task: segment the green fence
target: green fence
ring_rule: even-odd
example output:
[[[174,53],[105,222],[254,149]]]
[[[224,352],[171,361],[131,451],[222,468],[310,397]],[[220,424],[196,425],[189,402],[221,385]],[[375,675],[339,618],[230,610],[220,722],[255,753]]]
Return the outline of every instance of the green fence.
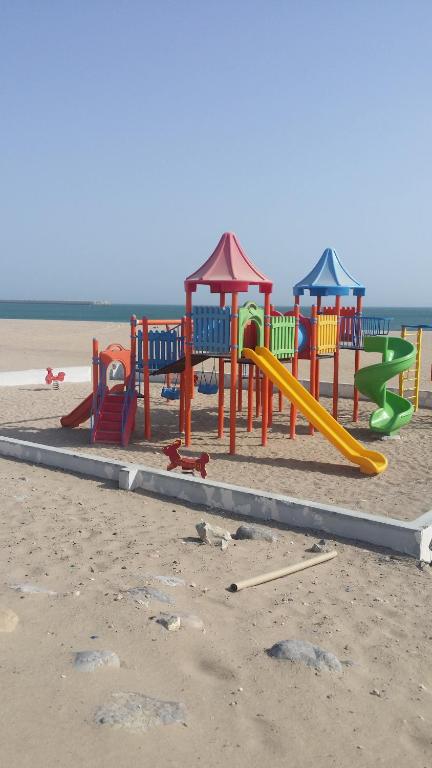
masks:
[[[295,328],[295,316],[271,316],[271,322],[270,345],[270,350],[277,358],[282,359],[289,358],[294,356]]]

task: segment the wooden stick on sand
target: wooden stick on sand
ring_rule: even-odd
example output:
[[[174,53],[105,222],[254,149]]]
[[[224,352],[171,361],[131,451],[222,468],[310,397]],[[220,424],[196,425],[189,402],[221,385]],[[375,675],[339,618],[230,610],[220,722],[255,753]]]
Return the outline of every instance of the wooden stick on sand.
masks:
[[[337,556],[336,550],[331,551],[331,552],[323,554],[284,568],[254,577],[240,581],[231,584],[230,589],[231,591],[236,592],[246,588],[268,582],[292,574],[310,567],[327,561]]]

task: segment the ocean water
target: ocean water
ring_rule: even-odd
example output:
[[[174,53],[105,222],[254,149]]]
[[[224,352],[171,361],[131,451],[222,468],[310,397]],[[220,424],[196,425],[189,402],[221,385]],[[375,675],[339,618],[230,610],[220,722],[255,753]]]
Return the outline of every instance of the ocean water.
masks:
[[[184,305],[116,304],[96,304],[88,302],[62,302],[0,301],[0,318],[13,319],[89,321],[102,322],[128,322],[132,314],[157,319],[167,318],[171,319],[180,318],[184,313]],[[402,324],[409,325],[423,324],[432,326],[432,307],[371,307],[365,306],[364,315],[392,318],[390,328],[399,331]],[[277,306],[281,311],[285,311],[293,307]],[[301,310],[308,315],[308,307]]]

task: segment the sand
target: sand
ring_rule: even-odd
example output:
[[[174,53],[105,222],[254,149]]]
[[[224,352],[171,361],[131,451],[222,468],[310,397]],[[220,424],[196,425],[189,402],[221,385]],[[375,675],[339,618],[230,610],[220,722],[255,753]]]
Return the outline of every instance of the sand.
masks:
[[[306,423],[299,418],[298,438],[294,441],[287,440],[289,406],[285,401],[283,414],[276,413],[266,449],[260,445],[260,423],[255,421],[253,434],[246,433],[245,413],[238,416],[237,456],[228,456],[228,438],[217,440],[217,397],[196,394],[193,405],[193,453],[205,450],[211,454],[210,475],[212,479],[254,487],[312,501],[319,501],[401,519],[412,519],[432,509],[432,494],[429,480],[432,468],[431,411],[420,409],[407,429],[402,431],[400,440],[381,441],[368,430],[368,418],[373,406],[367,402],[360,402],[360,422],[352,425],[352,401],[341,399],[339,419],[367,446],[383,452],[389,460],[389,469],[380,476],[366,477],[350,464],[317,432],[313,438],[309,436]],[[89,446],[89,423],[75,430],[60,429],[59,418],[74,408],[89,392],[89,385],[70,384],[66,381],[57,392],[45,386],[0,387],[0,434],[62,447],[68,447],[162,468],[167,467],[161,446],[178,437],[178,402],[168,403],[160,397],[161,384],[151,385],[153,433],[150,444],[143,440],[142,401],[138,411],[136,432],[128,448],[98,444]],[[57,366],[90,363],[91,338],[98,335],[102,347],[109,343],[128,343],[128,324],[1,320],[2,339],[0,361],[6,371],[17,367],[19,362],[26,367],[42,367],[45,363]],[[341,355],[341,381],[352,384],[354,353],[344,350]],[[424,333],[423,386],[427,387],[428,362],[432,357],[432,334]],[[322,380],[331,380],[331,361],[322,360]],[[363,360],[374,361],[378,356],[363,354]],[[307,377],[307,365],[304,361],[302,374]],[[323,404],[330,408],[329,400],[323,399]],[[226,391],[226,404],[230,395]]]
[[[349,463],[318,432],[311,438],[305,421],[300,419],[296,441],[289,440],[289,409],[286,403],[282,414],[276,413],[266,449],[260,445],[260,422],[256,420],[253,434],[246,433],[246,415],[238,416],[237,455],[232,458],[228,453],[228,430],[223,440],[217,440],[217,396],[196,395],[193,404],[193,447],[185,453],[197,454],[202,450],[210,453],[209,475],[212,479],[266,490],[308,500],[317,501],[402,519],[412,519],[432,509],[432,493],[430,482],[432,463],[432,411],[420,410],[399,440],[381,441],[370,434],[367,421],[372,406],[365,402],[361,402],[361,421],[354,427],[351,421],[352,402],[340,400],[340,419],[366,446],[385,453],[390,465],[384,474],[373,477],[364,476],[356,466]],[[60,417],[74,408],[89,392],[89,385],[62,384],[60,390],[54,391],[46,386],[9,388],[0,388],[0,435],[103,455],[165,469],[168,464],[161,447],[178,437],[178,402],[167,403],[160,395],[161,384],[151,385],[153,430],[151,443],[143,440],[143,408],[140,400],[135,433],[128,448],[99,444],[89,445],[89,422],[77,429],[62,429],[59,424]],[[331,408],[330,401],[323,399],[323,404]]]
[[[231,541],[226,552],[196,542],[195,526],[202,518],[234,532],[240,522],[136,493],[127,494],[108,484],[10,461],[0,461],[2,512],[0,523],[0,605],[17,613],[20,622],[13,633],[0,633],[0,679],[2,701],[0,724],[1,764],[10,768],[113,768],[203,766],[207,768],[260,766],[316,768],[359,766],[429,766],[431,753],[432,675],[429,662],[432,620],[429,609],[432,569],[418,570],[414,561],[335,542],[338,558],[308,571],[232,595],[226,588],[232,580],[300,561],[317,538],[273,527],[279,537],[278,542]],[[188,723],[157,727],[145,733],[131,733],[95,723],[95,712],[120,690],[185,703]],[[171,633],[151,619],[167,606],[153,601],[147,608],[122,595],[122,590],[149,583],[146,574],[176,576],[186,583],[175,588],[153,583],[176,600],[172,609],[195,614],[203,620],[206,632],[184,628]],[[265,651],[278,641],[295,638],[309,641],[355,664],[340,673],[320,672],[269,658]],[[106,649],[119,655],[122,667],[87,673],[72,668],[75,651]],[[24,581],[61,594],[18,594],[7,585]]]
[[[233,580],[294,563],[306,557],[317,537],[276,527],[278,542],[231,541],[226,552],[197,542],[195,525],[203,519],[235,532],[240,520],[137,493],[126,494],[113,485],[0,458],[0,618],[14,612],[20,620],[13,632],[0,632],[0,688],[2,695],[0,726],[0,765],[14,768],[116,768],[193,766],[246,768],[258,766],[317,768],[427,766],[431,765],[432,675],[428,661],[432,632],[429,604],[432,568],[417,569],[415,561],[335,541],[327,542],[339,552],[336,559],[310,570],[236,594],[226,591]],[[197,395],[194,401],[194,452],[211,451],[210,477],[408,519],[430,508],[431,411],[420,411],[399,441],[376,442],[367,430],[368,403],[361,403],[361,420],[354,433],[368,445],[382,450],[389,457],[389,468],[380,478],[365,477],[341,458],[321,436],[310,437],[303,422],[296,441],[287,440],[287,412],[276,414],[267,449],[260,447],[258,423],[252,436],[245,432],[244,416],[239,418],[238,457],[227,456],[227,439],[216,440],[216,398]],[[44,386],[0,388],[0,434],[165,467],[161,446],[177,435],[177,407],[160,399],[160,385],[152,385],[154,433],[152,443],[142,441],[142,409],[138,414],[137,433],[128,449],[88,444],[88,424],[76,430],[61,429],[58,420],[88,393],[88,385],[63,384],[57,392]],[[127,345],[128,326],[103,324],[0,321],[2,370],[86,364],[93,335]],[[186,705],[186,723],[163,726],[138,734],[97,724],[95,714],[117,692],[132,692]],[[266,652],[277,641],[303,639],[354,663],[339,673],[320,672],[269,658]],[[199,616],[206,631],[183,627],[171,633],[153,620],[168,607],[153,600],[147,607],[132,600],[124,590],[148,584],[160,589],[176,601],[171,610]],[[74,653],[91,650],[114,651],[122,666],[85,673],[73,668]],[[8,586],[21,582],[53,591],[58,595],[17,593]],[[149,579],[149,575],[182,578],[185,583],[174,588]],[[351,403],[341,400],[341,419],[349,425]],[[350,379],[344,354],[343,380]]]

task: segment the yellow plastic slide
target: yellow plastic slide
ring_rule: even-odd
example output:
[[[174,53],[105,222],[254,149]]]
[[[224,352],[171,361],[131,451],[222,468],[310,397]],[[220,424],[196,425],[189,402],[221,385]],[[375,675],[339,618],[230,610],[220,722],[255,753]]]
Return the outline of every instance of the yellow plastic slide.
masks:
[[[387,467],[387,460],[385,456],[378,452],[366,449],[324,408],[317,401],[303,386],[267,348],[258,347],[254,350],[247,348],[243,349],[242,356],[251,360],[301,412],[308,421],[351,462],[358,465],[361,471],[366,474],[373,475],[383,472]]]

